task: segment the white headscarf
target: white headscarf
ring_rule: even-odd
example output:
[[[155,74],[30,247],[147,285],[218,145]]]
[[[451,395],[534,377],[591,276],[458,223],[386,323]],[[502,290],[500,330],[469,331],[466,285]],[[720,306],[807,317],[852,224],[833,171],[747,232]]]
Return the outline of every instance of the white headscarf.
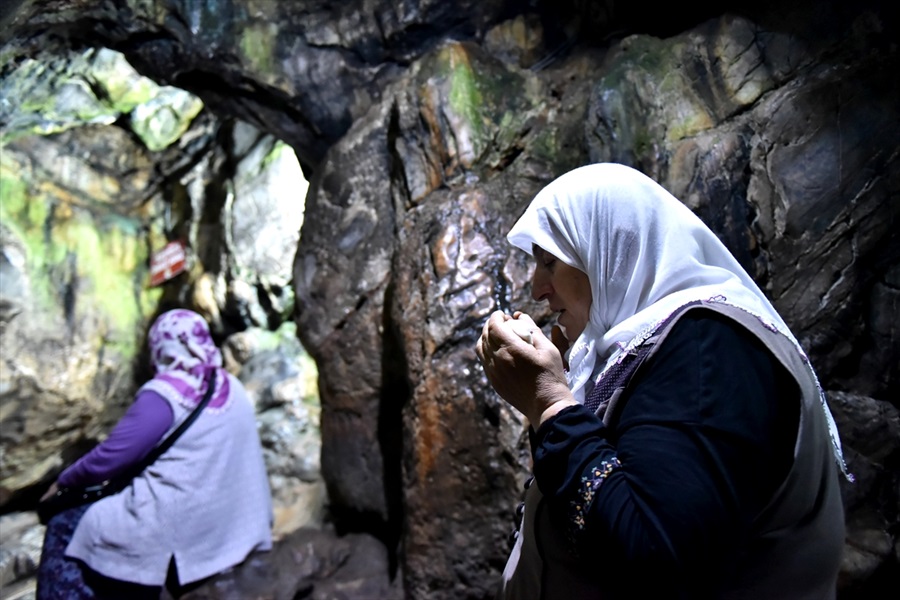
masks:
[[[592,293],[589,322],[568,352],[568,383],[577,401],[584,403],[587,383],[611,363],[628,343],[651,330],[681,306],[693,301],[714,299],[747,310],[792,340],[805,359],[803,351],[774,307],[716,235],[682,203],[649,177],[630,167],[618,164],[602,163],[577,168],[552,181],[536,197],[508,234],[508,242],[532,255],[534,244],[588,275]],[[839,442],[831,414],[825,406],[834,442],[839,452]]]
[[[722,243],[690,210],[657,183],[633,168],[618,164],[604,163],[581,167],[562,175],[542,190],[508,234],[509,242],[531,254],[533,243],[589,276],[592,294],[589,323],[573,345],[568,358],[570,386],[578,399],[583,402],[583,388],[593,373],[598,360],[605,362],[617,350],[646,329],[659,323],[679,307],[689,302],[717,297],[754,313],[790,336],[788,328],[761,291]]]

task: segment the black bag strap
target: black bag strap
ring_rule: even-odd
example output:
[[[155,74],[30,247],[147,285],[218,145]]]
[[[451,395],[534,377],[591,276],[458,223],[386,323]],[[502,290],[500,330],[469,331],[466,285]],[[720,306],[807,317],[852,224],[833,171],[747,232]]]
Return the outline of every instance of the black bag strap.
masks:
[[[213,392],[215,388],[216,368],[212,368],[209,373],[207,380],[207,388],[202,400],[187,417],[163,442],[158,445],[140,462],[135,465],[124,473],[114,478],[126,484],[154,462],[173,445],[176,440],[186,431],[210,401]]]

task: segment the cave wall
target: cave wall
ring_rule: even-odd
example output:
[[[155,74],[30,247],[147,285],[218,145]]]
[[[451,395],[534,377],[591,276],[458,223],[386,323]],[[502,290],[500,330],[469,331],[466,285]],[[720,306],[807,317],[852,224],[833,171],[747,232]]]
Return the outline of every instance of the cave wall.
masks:
[[[373,533],[385,544],[408,598],[487,598],[508,551],[505,543],[529,460],[522,419],[490,392],[471,349],[482,321],[496,308],[528,310],[547,326],[549,315],[528,299],[528,262],[505,246],[504,233],[540,187],[572,167],[601,159],[628,163],[650,173],[708,222],[774,301],[810,355],[837,416],[855,483],[844,489],[849,529],[840,589],[845,597],[869,597],[878,582],[898,580],[897,538],[898,380],[898,233],[898,60],[896,11],[885,2],[841,3],[731,3],[704,10],[637,11],[620,2],[402,2],[295,3],[158,1],[104,3],[81,0],[63,5],[25,1],[5,39],[6,56],[24,55],[40,46],[104,45],[119,50],[147,77],[195,92],[215,112],[241,118],[293,145],[310,179],[307,213],[294,265],[297,334],[317,361],[322,402],[322,468],[339,531]]]

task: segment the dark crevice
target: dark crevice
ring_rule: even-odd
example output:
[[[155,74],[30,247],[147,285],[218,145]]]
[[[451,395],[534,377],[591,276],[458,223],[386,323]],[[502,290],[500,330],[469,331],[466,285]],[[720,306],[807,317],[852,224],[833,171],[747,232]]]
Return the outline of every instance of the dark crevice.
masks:
[[[71,251],[67,253],[65,264],[65,277],[62,290],[62,304],[64,311],[64,318],[70,333],[74,332],[77,326],[76,319],[76,306],[78,282],[77,255]]]
[[[397,225],[402,217],[404,210],[411,206],[411,195],[403,159],[398,150],[397,143],[402,137],[402,132],[399,121],[399,108],[394,101],[391,108],[387,131],[387,145],[390,161],[389,169],[395,215],[394,222],[394,234],[397,235]],[[400,197],[405,199],[404,206],[398,206]]]
[[[403,531],[404,514],[402,468],[404,431],[403,426],[403,410],[412,395],[409,380],[409,368],[399,326],[391,317],[390,307],[393,303],[394,287],[392,283],[387,286],[383,311],[382,366],[382,388],[380,396],[377,435],[384,466],[383,478],[387,505],[387,522],[381,539],[389,553],[390,575],[392,579],[396,576],[399,565],[399,549]]]
[[[512,308],[509,299],[509,284],[502,270],[502,265],[499,265],[495,273],[495,280],[493,290],[495,305],[497,309],[512,315]]]
[[[361,296],[357,301],[353,309],[349,314],[344,317],[335,325],[334,329],[337,331],[343,330],[347,326],[352,315],[357,314],[365,306],[369,299],[365,296]]]

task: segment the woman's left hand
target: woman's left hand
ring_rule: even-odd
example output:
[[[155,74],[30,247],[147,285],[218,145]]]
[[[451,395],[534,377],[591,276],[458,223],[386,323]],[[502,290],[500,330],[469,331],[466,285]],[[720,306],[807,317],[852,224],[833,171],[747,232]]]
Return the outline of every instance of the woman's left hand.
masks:
[[[527,417],[533,428],[537,429],[542,422],[565,407],[576,404],[566,382],[562,356],[554,343],[546,337],[529,316],[518,312],[512,317],[500,311],[495,311],[484,325],[481,336],[476,346],[476,353],[484,368],[489,381],[500,396]],[[513,328],[524,326],[531,330],[532,344],[522,339]]]
[[[55,480],[48,489],[40,499],[41,503],[42,502],[50,498],[56,494],[58,490],[58,484]]]

